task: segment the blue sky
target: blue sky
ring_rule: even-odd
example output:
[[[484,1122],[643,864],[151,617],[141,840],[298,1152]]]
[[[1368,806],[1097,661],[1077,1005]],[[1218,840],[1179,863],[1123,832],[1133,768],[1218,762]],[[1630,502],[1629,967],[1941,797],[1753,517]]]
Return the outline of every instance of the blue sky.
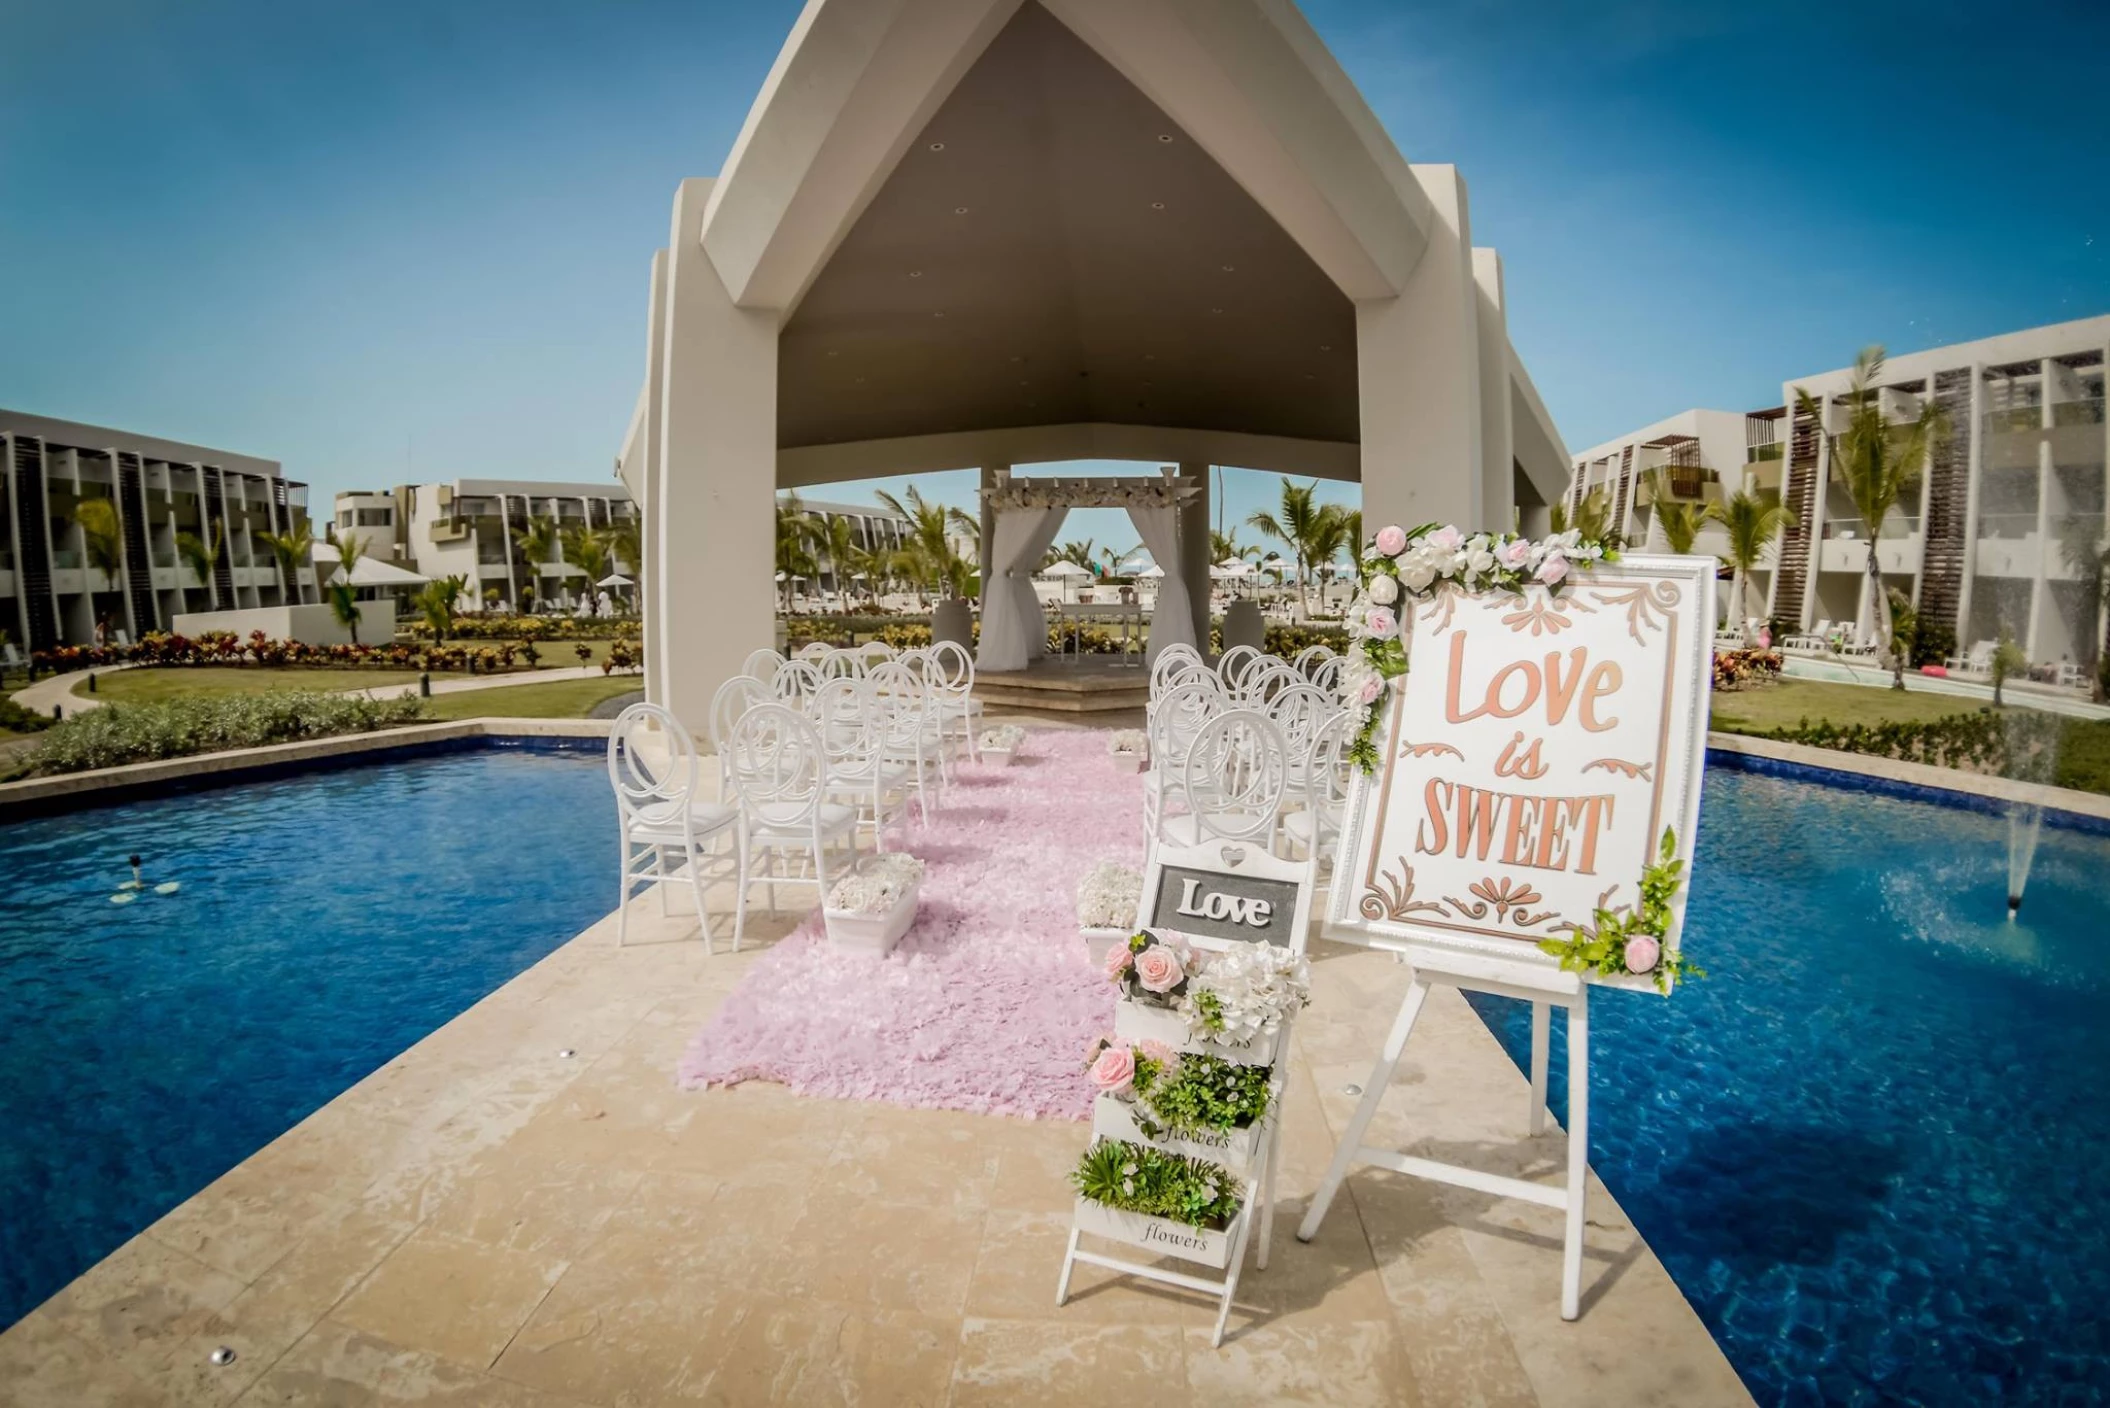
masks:
[[[788,0],[314,4],[17,0],[0,8],[0,405],[273,456],[320,491],[466,474],[594,479],[608,472],[643,364],[644,277],[680,176],[715,172],[798,7]],[[1459,163],[1470,185],[1475,240],[1505,254],[1513,335],[1573,450],[1691,405],[1735,408],[1777,401],[1782,379],[1841,365],[1870,340],[1900,351],[2110,311],[2110,164],[2102,138],[2110,6],[2083,0],[2005,11],[1980,4],[1430,3],[1306,0],[1307,12],[1411,160]],[[1232,517],[1275,492],[1271,479],[1236,475]],[[1124,523],[1092,517],[1076,533],[1130,544]]]

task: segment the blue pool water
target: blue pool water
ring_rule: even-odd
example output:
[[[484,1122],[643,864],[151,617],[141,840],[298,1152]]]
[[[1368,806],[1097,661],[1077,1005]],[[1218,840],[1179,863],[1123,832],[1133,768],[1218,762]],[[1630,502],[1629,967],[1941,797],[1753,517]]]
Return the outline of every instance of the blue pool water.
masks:
[[[167,1210],[607,912],[614,902],[614,806],[599,753],[504,750],[379,763],[0,826],[0,1230],[0,1328],[4,1328]],[[179,893],[111,905],[131,851],[145,856],[148,882],[179,880]]]
[[[1670,999],[1609,992],[1592,1001],[1592,1158],[1602,1177],[1696,1308],[1760,1403],[2095,1403],[2110,1395],[2110,960],[2110,839],[2045,827],[2018,924],[2005,921],[2007,823],[2000,817],[1714,767],[1708,770],[1686,944],[1711,975]],[[1528,1043],[1528,1008],[1477,996],[1473,1001],[1520,1065]],[[1553,1108],[1565,1109],[1564,1046],[1556,1020]]]

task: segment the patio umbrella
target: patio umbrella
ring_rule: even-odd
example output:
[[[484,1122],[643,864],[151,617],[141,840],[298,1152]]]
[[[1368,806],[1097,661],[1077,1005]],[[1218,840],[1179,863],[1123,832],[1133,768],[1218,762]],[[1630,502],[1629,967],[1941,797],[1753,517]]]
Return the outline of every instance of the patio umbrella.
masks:
[[[1091,577],[1095,575],[1088,569],[1066,560],[1060,560],[1043,569],[1040,575],[1062,579],[1064,600],[1067,600],[1071,579],[1078,577]]]
[[[1252,568],[1247,562],[1237,559],[1228,559],[1211,567],[1210,576],[1217,578],[1242,578],[1250,575]]]
[[[1163,568],[1157,565],[1153,565],[1135,574],[1140,579],[1162,579],[1166,574]]]
[[[619,573],[613,573],[596,584],[605,588],[617,588],[634,586],[634,582],[629,578]]]
[[[361,557],[354,563],[350,576],[350,584],[355,587],[423,586],[431,579],[414,572],[370,557]],[[343,567],[339,566],[329,579],[334,584],[344,581]]]

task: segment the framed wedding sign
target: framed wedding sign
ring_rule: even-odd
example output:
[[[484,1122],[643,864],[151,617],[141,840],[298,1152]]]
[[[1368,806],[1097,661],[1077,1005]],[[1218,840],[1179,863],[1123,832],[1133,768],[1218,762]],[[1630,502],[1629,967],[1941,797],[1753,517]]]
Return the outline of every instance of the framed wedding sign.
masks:
[[[1534,988],[1570,989],[1583,980],[1668,994],[1679,972],[1678,943],[1699,804],[1710,693],[1715,580],[1711,558],[1635,556],[1580,569],[1551,586],[1532,581],[1501,590],[1442,588],[1424,596],[1399,595],[1391,616],[1406,669],[1374,694],[1367,736],[1375,765],[1351,787],[1325,925],[1327,937],[1404,950],[1415,965]]]

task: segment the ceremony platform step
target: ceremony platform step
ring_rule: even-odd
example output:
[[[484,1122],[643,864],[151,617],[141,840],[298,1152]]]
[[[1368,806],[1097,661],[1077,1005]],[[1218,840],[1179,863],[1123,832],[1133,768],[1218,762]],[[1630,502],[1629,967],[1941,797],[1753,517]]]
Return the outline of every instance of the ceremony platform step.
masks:
[[[1069,715],[1093,715],[1143,710],[1149,701],[1148,673],[1138,665],[1123,666],[1097,662],[1041,661],[1022,671],[978,673],[974,685],[976,696],[990,709],[1019,709]]]

